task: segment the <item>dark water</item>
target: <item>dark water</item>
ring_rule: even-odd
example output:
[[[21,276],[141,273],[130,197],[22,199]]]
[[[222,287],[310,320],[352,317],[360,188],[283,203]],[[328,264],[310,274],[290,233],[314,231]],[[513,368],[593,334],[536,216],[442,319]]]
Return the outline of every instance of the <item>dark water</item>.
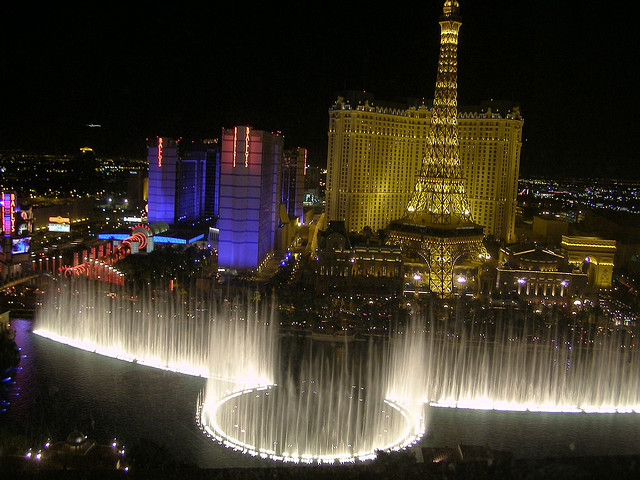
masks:
[[[142,439],[150,439],[169,448],[176,457],[202,467],[218,467],[256,465],[260,461],[214,444],[205,437],[195,424],[195,412],[197,397],[205,384],[205,379],[158,370],[113,359],[80,350],[39,337],[30,331],[33,322],[25,320],[13,320],[12,324],[16,331],[16,342],[24,354],[16,380],[19,395],[10,398],[11,403],[3,419],[12,432],[23,434],[35,441],[49,437],[55,440],[63,439],[76,428],[100,443],[110,443],[115,437],[126,446],[133,445]]]
[[[202,467],[247,466],[261,464],[259,460],[242,455],[214,444],[205,438],[196,426],[194,417],[197,398],[206,381],[202,379],[158,370],[99,356],[41,338],[31,333],[31,321],[17,320],[12,322],[16,332],[16,340],[24,355],[16,378],[17,396],[11,397],[11,404],[0,420],[10,430],[36,440],[47,438],[62,439],[75,428],[102,443],[110,442],[115,436],[126,445],[134,444],[141,439],[150,439],[167,447],[179,458]],[[428,428],[422,446],[454,446],[458,443],[489,446],[494,449],[512,451],[516,457],[549,457],[571,455],[601,455],[640,454],[640,414],[553,414],[434,409],[429,409],[427,416]]]

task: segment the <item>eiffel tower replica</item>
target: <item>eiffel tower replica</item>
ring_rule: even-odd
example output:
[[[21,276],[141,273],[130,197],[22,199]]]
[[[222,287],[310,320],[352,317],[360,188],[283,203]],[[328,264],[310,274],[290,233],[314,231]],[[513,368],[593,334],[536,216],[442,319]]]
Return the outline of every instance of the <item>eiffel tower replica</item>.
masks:
[[[483,228],[474,223],[471,215],[460,164],[460,150],[458,133],[457,84],[457,55],[458,35],[461,24],[459,13],[459,2],[455,0],[445,0],[441,20],[441,42],[436,85],[426,150],[413,194],[403,218],[390,223],[388,243],[401,245],[404,253],[420,257],[429,266],[429,284],[431,291],[443,298],[453,293],[453,269],[457,261],[465,257],[478,261],[488,257],[483,241]]]

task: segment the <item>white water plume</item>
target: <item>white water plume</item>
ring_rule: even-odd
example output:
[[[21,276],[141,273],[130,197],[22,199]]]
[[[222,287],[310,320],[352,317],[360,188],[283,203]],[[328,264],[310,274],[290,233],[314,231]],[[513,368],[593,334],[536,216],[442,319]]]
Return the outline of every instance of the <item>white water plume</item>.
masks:
[[[213,376],[236,381],[242,385],[255,385],[271,383],[273,376],[273,361],[270,357],[274,352],[267,347],[276,326],[269,322],[271,315],[255,303],[247,301],[226,301],[196,290],[185,292],[170,292],[148,289],[135,292],[124,287],[78,279],[58,282],[57,287],[51,290],[37,313],[34,333],[72,346],[104,355],[150,366],[203,377]]]
[[[625,329],[582,327],[571,325],[548,325],[536,328],[533,321],[519,321],[509,317],[476,325],[473,321],[463,328],[453,328],[449,323],[416,317],[399,337],[402,347],[393,349],[392,371],[404,371],[412,373],[393,377],[388,394],[389,398],[420,400],[431,405],[462,408],[559,412],[640,412],[640,347],[636,344],[637,336]]]
[[[281,336],[274,304],[224,301],[197,291],[174,293],[146,290],[134,293],[122,287],[84,281],[60,282],[37,315],[35,333],[104,355],[209,378],[198,404],[197,422],[208,435],[225,445],[255,455],[285,461],[304,463],[366,460],[375,457],[375,451],[404,448],[424,434],[424,405],[464,408],[564,412],[640,412],[640,351],[634,331],[566,325],[540,325],[507,315],[479,322],[467,318],[449,322],[413,315],[409,323],[395,328],[392,337],[366,341],[319,342],[310,338]]]

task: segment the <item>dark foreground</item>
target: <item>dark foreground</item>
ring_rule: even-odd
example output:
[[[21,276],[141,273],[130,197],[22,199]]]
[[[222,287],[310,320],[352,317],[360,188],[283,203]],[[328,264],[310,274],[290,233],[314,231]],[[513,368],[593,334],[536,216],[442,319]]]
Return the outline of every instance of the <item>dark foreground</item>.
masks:
[[[166,466],[162,469],[144,468],[127,473],[119,471],[72,471],[14,470],[0,459],[0,471],[2,478],[71,479],[142,479],[151,478],[155,479],[250,480],[314,480],[319,479],[362,480],[391,479],[565,479],[640,479],[640,455],[628,456],[580,457],[527,460],[522,459],[494,462],[466,462],[443,464],[414,463],[404,458],[387,458],[377,460],[369,464],[356,466],[339,466],[293,467],[285,466],[260,468],[204,469],[181,465]]]

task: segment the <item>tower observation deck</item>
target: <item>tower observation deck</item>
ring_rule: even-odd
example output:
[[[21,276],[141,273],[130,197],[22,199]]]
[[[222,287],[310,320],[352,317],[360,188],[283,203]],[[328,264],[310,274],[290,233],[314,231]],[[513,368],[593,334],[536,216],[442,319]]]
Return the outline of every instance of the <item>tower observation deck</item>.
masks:
[[[475,261],[488,258],[483,242],[483,228],[474,223],[471,215],[460,164],[460,147],[458,131],[457,84],[457,57],[458,39],[461,23],[458,0],[445,0],[441,20],[441,42],[434,99],[426,150],[412,197],[408,204],[406,214],[400,219],[390,223],[388,243],[401,245],[406,253],[418,255],[429,267],[429,285],[432,292],[444,297],[453,293],[453,269],[457,261],[465,257]]]

